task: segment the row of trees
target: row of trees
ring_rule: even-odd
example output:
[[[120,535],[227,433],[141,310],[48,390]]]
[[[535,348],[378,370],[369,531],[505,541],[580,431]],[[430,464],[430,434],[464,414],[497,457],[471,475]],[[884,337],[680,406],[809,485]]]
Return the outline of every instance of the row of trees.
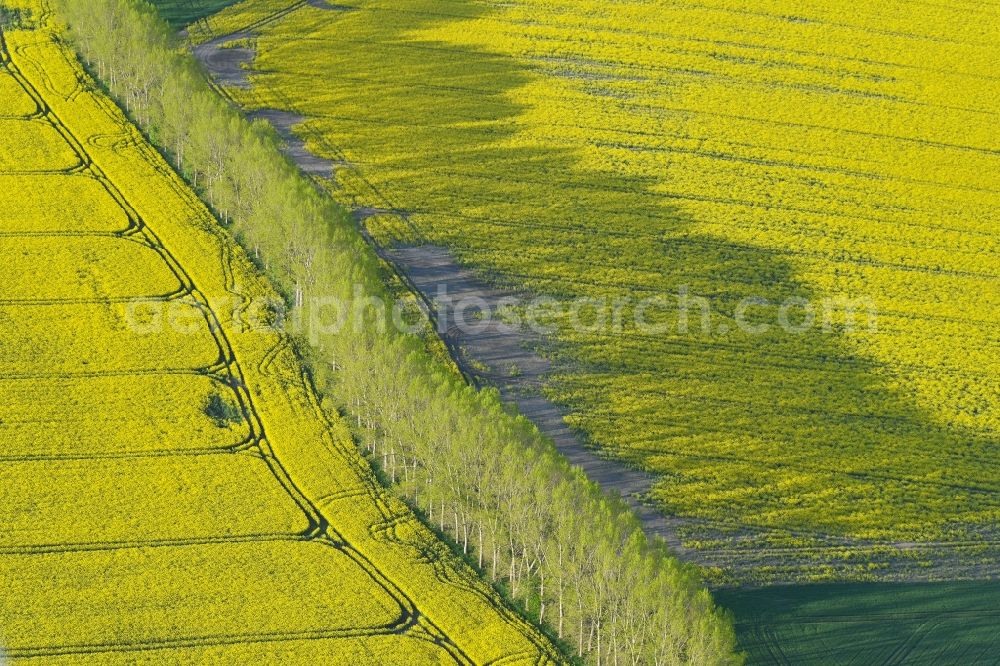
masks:
[[[495,391],[475,391],[428,353],[420,337],[357,322],[334,332],[304,336],[300,344],[329,400],[348,413],[370,455],[380,460],[387,476],[434,525],[449,534],[488,577],[503,586],[578,655],[593,663],[739,663],[731,620],[716,607],[695,570],[677,561],[660,542],[648,540],[623,501],[607,496],[562,458],[529,421],[506,410]],[[277,138],[265,124],[247,122],[210,88],[194,60],[174,45],[169,31],[150,6],[139,0],[56,0],[58,14],[69,24],[69,35],[98,76],[196,188],[295,308],[308,309],[316,296],[341,299],[388,298],[377,259],[345,212],[319,191],[279,151]]]

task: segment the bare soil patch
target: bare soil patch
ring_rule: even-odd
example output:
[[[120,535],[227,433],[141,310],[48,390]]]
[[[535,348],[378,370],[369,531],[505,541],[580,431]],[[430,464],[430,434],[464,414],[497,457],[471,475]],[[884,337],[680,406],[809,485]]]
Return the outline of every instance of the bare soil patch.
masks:
[[[248,67],[255,56],[254,48],[241,46],[227,47],[223,45],[234,41],[252,38],[252,32],[238,32],[212,39],[194,47],[193,51],[196,58],[203,63],[217,84],[223,86],[230,86],[246,89],[250,88]]]
[[[333,175],[334,161],[316,155],[308,150],[304,141],[293,131],[294,127],[306,119],[302,116],[291,112],[274,109],[259,109],[248,114],[251,119],[263,119],[271,124],[284,141],[283,152],[291,158],[300,169],[308,175],[329,178]]]

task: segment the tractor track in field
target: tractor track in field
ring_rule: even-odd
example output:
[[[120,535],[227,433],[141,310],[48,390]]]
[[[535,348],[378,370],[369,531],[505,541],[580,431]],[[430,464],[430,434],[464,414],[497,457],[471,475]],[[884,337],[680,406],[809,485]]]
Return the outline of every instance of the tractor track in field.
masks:
[[[323,0],[296,0],[295,2],[256,21],[236,32],[216,36],[191,48],[198,59],[204,62],[210,62],[213,70],[218,73],[220,84],[246,89],[250,87],[246,66],[250,63],[254,57],[253,48],[241,47],[222,48],[223,44],[237,40],[251,38],[255,31],[288,15],[306,6],[331,10],[348,9],[342,6],[328,4]]]
[[[840,167],[826,167],[800,162],[776,160],[765,160],[724,152],[690,148],[653,146],[615,141],[600,141],[593,144],[602,147],[617,147],[636,152],[647,152],[696,156],[723,162],[773,166],[804,171],[814,171],[854,177],[877,182],[896,182],[906,185],[927,185],[947,190],[984,192],[994,194],[998,191],[988,188],[909,177],[884,175],[878,173]],[[786,205],[765,204],[770,208],[864,221],[883,225],[886,220],[862,214],[820,209],[793,208]],[[567,128],[589,133],[606,132],[644,137],[648,134],[634,130],[585,125],[551,124],[555,128]],[[374,126],[388,126],[389,122],[368,118],[348,117],[340,118],[329,114],[317,117],[331,119],[342,119]],[[418,85],[416,87],[432,90],[439,88],[450,91],[460,90],[472,94],[486,94],[486,91],[467,87]],[[736,203],[752,206],[766,205],[750,200],[720,199],[709,197],[696,200]],[[622,188],[611,185],[596,186],[593,191],[622,192]],[[750,149],[771,148],[763,144],[735,143],[731,145]],[[910,222],[905,225],[929,229],[937,231],[949,228]],[[656,196],[662,199],[686,198],[678,193],[664,192]],[[488,128],[466,128],[465,131],[478,132],[487,136],[496,131]],[[528,178],[511,178],[510,182],[518,184],[538,184]],[[686,137],[680,134],[664,133],[664,137],[683,141]],[[716,222],[705,222],[714,226],[730,227],[732,223]],[[486,179],[492,177],[462,173],[464,177]],[[445,125],[422,123],[421,127],[434,127],[445,129]],[[557,179],[550,184],[555,187],[563,187],[567,185]],[[356,41],[351,43],[358,46],[371,46],[370,42]],[[426,49],[430,47],[408,44],[401,47]],[[924,209],[900,208],[898,212],[911,212]],[[989,236],[988,232],[966,231],[972,234]],[[362,79],[352,80],[346,80],[361,85],[366,82]],[[667,109],[668,113],[681,113],[681,109]],[[906,137],[894,137],[904,142]],[[492,200],[483,197],[484,202]]]
[[[310,638],[375,635],[374,633],[413,634],[419,639],[428,640],[447,652],[457,664],[472,664],[470,657],[436,625],[419,611],[414,601],[397,585],[389,579],[360,551],[347,542],[330,524],[315,503],[301,492],[267,441],[262,422],[254,406],[241,369],[219,319],[186,271],[157,236],[145,223],[119,190],[92,161],[86,150],[48,106],[41,94],[23,75],[9,57],[3,35],[0,30],[0,62],[15,75],[19,83],[38,105],[39,115],[57,129],[80,159],[81,171],[89,172],[114,199],[129,218],[129,230],[112,236],[123,237],[138,236],[161,257],[183,286],[178,293],[191,298],[202,312],[220,353],[216,366],[200,370],[204,374],[214,374],[234,391],[250,434],[240,443],[222,450],[211,450],[212,454],[252,453],[266,463],[275,479],[299,507],[310,524],[303,533],[295,535],[282,534],[236,538],[236,541],[289,539],[327,544],[345,554],[400,606],[403,614],[398,622],[379,631],[361,630],[275,634],[264,637],[258,634],[218,636],[179,642],[166,641],[138,646],[98,645],[78,647],[11,650],[7,653],[13,657],[143,650],[156,648]],[[332,446],[331,426],[318,404],[309,377],[303,374],[302,380],[314,410],[327,426],[323,436]],[[152,541],[136,541],[115,546],[140,548],[184,545],[180,540]],[[197,212],[201,206],[195,195],[177,184],[172,173],[165,173],[170,183]],[[126,140],[114,145],[139,145],[143,156],[160,172],[167,171],[143,143]],[[247,301],[236,289],[228,256],[222,258],[230,292]],[[89,549],[108,548],[111,544],[87,544],[76,547]],[[487,596],[487,601],[509,614],[510,610]],[[340,459],[351,460],[349,452],[341,451]],[[111,374],[126,377],[137,373],[124,372]],[[289,10],[314,2],[303,1]],[[148,374],[162,374],[162,370],[151,370]],[[110,101],[99,97],[103,104],[111,105]],[[373,499],[378,494],[372,489],[369,493]],[[227,254],[233,250],[222,243]],[[225,543],[234,539],[219,537]],[[165,450],[157,455],[172,455]],[[421,632],[410,632],[419,627]]]
[[[0,239],[7,238],[104,238],[113,237],[120,232],[86,231],[62,231],[58,232],[40,231],[0,231]]]
[[[204,447],[185,449],[157,449],[132,452],[125,451],[121,452],[74,454],[75,453],[57,454],[5,455],[0,455],[0,463],[35,462],[62,462],[158,458],[179,457],[183,456],[194,457],[242,453],[256,446],[256,442],[252,439],[245,439],[238,443],[218,448]]]
[[[772,463],[759,466],[769,469],[793,468],[806,471],[864,480],[872,480],[882,482],[890,481],[917,487],[923,486],[937,488],[943,488],[977,495],[1000,496],[1000,488],[922,479],[874,472],[840,470],[825,466],[796,462],[794,463]],[[665,452],[654,449],[646,449],[642,447],[629,448],[628,452],[648,453],[663,456],[727,463],[746,463],[745,459],[735,456],[713,455],[688,453],[677,451]],[[984,465],[993,466],[996,464],[986,461]]]
[[[376,583],[399,605],[400,613],[396,621],[389,624],[355,628],[317,629],[294,631],[282,631],[255,633],[225,633],[163,639],[132,643],[101,643],[17,649],[10,649],[7,653],[10,657],[17,658],[81,655],[91,655],[99,653],[130,653],[169,648],[212,647],[218,646],[294,640],[314,640],[408,634],[422,622],[422,616],[412,607],[400,602],[391,589],[383,585],[376,579]],[[347,553],[356,564],[363,565]]]
[[[261,439],[263,427],[249,400],[249,395],[242,395],[240,390],[245,384],[231,347],[222,330],[220,322],[209,306],[206,298],[197,291],[191,278],[160,240],[148,227],[120,191],[93,162],[85,148],[46,103],[40,92],[32,85],[8,56],[6,60],[7,67],[28,95],[34,99],[44,117],[64,137],[83,165],[108,193],[130,220],[130,231],[111,235],[123,238],[140,236],[145,244],[156,252],[167,265],[180,284],[182,293],[192,298],[192,304],[201,311],[218,348],[219,358],[218,364],[226,369],[229,379],[227,383],[235,390],[244,414],[244,420],[250,428],[252,438]],[[0,51],[7,52],[6,44],[0,31]],[[40,73],[45,73],[40,65],[36,65]]]
[[[104,304],[121,305],[135,302],[136,298],[125,296],[114,296],[104,297],[96,296],[94,297],[66,298],[42,298],[0,299],[0,307],[35,306],[86,305],[100,305]],[[168,294],[146,296],[142,297],[142,302],[154,303],[183,302],[180,300],[189,295],[187,291],[182,289]]]
[[[919,622],[914,626],[907,627],[903,636],[898,637],[898,641],[889,653],[880,663],[887,666],[908,663],[910,656],[933,631],[953,620],[981,620],[985,618],[1000,618],[1000,611],[984,610],[935,610],[919,611],[921,612],[897,612],[882,614],[810,614],[796,620],[803,626],[834,624],[870,625],[881,622],[897,624],[901,622]],[[776,626],[781,626],[782,620],[771,621],[766,618],[760,618],[752,622],[747,623],[756,643],[766,650],[772,662],[776,664],[789,664],[793,663],[781,649],[781,641],[775,631]]]
[[[878,182],[897,182],[905,184],[925,184],[946,189],[996,192],[992,190],[956,183],[948,183],[934,180],[883,174],[859,169],[813,165],[802,162],[735,155],[729,152],[692,148],[646,145],[615,141],[602,141],[595,145],[622,147],[627,150],[695,155],[722,161],[775,166],[793,169],[814,169],[821,172],[852,176]],[[776,124],[780,126],[803,127],[820,131],[858,133],[871,138],[988,154],[996,154],[998,150],[988,147],[928,142],[919,138],[815,125],[796,124],[717,112],[711,115],[752,122]],[[581,124],[554,124],[553,127],[566,127],[590,133],[595,132],[644,137],[650,134],[640,130]],[[636,107],[652,113],[666,113],[676,115],[691,115],[691,109],[646,103]],[[418,88],[432,90],[436,89],[457,90],[473,95],[486,95],[488,90],[467,86],[439,86],[424,84],[414,84]],[[445,48],[424,43],[400,43],[397,48],[436,52]],[[374,44],[368,40],[350,40],[341,43],[366,49]],[[350,118],[349,120],[382,126],[386,122],[368,118]],[[731,144],[749,148],[770,147],[763,144],[738,142]],[[964,109],[970,113],[997,115],[989,110]],[[664,137],[683,140],[687,138],[680,134],[664,133]],[[815,157],[815,153],[808,153],[782,146],[794,153]],[[345,79],[346,82],[362,85],[367,82],[363,79]],[[470,130],[488,134],[493,131],[490,127]],[[655,72],[663,68],[647,67]],[[552,97],[539,97],[544,100],[556,99]],[[905,100],[906,103],[914,104],[913,100]],[[382,7],[380,11],[393,11]],[[432,123],[422,127],[433,127]]]
[[[445,560],[449,555],[447,547],[424,527],[425,533],[430,542],[402,539],[394,528],[401,523],[410,521],[419,528],[423,525],[407,507],[405,516],[390,511],[383,500],[387,491],[371,474],[361,474],[360,478],[367,484],[364,490],[381,515],[381,521],[369,526],[371,535],[381,534],[384,541],[411,548],[433,566],[437,580],[444,584],[471,592],[483,599],[507,622],[513,626],[530,627],[523,618],[506,605],[492,596],[486,595],[452,567],[446,565]],[[321,442],[334,454],[345,451],[331,435],[333,425],[317,400],[317,395],[310,376],[303,372],[301,379],[309,388],[307,394],[317,418],[326,424]],[[537,648],[539,663],[551,662],[548,648],[532,629],[526,634],[532,644]],[[367,465],[355,450],[346,452],[354,465]],[[345,499],[351,495],[346,494],[324,498],[327,503]],[[461,663],[473,663],[464,652],[455,659]],[[444,636],[443,632],[427,618],[437,632]],[[390,525],[389,529],[379,529],[383,525]],[[454,650],[460,649],[452,643]]]
[[[408,508],[401,507],[403,513],[391,511],[385,500],[387,491],[369,471],[368,463],[358,453],[357,449],[332,435],[334,427],[325,411],[318,402],[317,392],[308,373],[304,370],[295,378],[279,375],[271,367],[272,360],[289,341],[283,340],[278,342],[262,363],[261,372],[283,382],[296,381],[301,383],[316,418],[326,426],[319,443],[344,464],[359,470],[358,479],[362,481],[361,487],[327,495],[314,501],[318,506],[327,505],[355,497],[365,497],[378,511],[380,519],[368,527],[369,533],[375,540],[412,549],[426,562],[432,565],[437,581],[473,593],[491,606],[505,621],[514,626],[527,626],[523,618],[492,596],[486,594],[445,562],[450,555],[447,548],[428,531],[424,534],[431,540],[429,545],[418,536],[411,540],[401,538],[395,529],[398,525],[410,522],[419,529],[422,524]],[[433,643],[447,650],[458,663],[472,663],[471,659],[428,617],[422,616],[423,620],[438,637]],[[549,658],[548,647],[530,630],[526,636],[537,647],[540,661],[547,663]],[[330,532],[339,535],[331,526]],[[357,552],[358,557],[365,557],[362,553]]]
[[[166,539],[145,539],[110,541],[102,541],[56,544],[42,544],[30,546],[0,546],[0,555],[24,556],[129,550],[143,550],[187,546],[246,543],[267,543],[297,541],[311,541],[315,538],[310,534],[300,534],[285,532],[212,536]]]

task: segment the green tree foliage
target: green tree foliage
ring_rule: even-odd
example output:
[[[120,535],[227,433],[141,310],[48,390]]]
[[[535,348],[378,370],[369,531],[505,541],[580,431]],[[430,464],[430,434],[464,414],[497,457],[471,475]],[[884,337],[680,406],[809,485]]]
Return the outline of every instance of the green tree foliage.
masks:
[[[238,424],[243,422],[243,414],[239,407],[235,402],[224,397],[219,392],[213,392],[207,398],[203,410],[206,415],[212,419],[220,427],[225,427],[231,424]]]
[[[31,19],[30,11],[0,7],[0,29],[15,29],[22,28],[29,24]]]
[[[349,415],[364,445],[396,487],[475,562],[578,655],[593,663],[739,664],[731,617],[715,606],[696,569],[678,561],[661,542],[648,539],[623,501],[608,496],[562,458],[531,422],[506,410],[495,391],[477,391],[461,382],[427,352],[420,338],[396,332],[373,316],[333,333],[312,332],[301,344],[329,401]],[[98,76],[197,189],[295,308],[292,317],[309,318],[312,299],[335,297],[347,301],[387,296],[376,258],[344,211],[314,187],[279,151],[276,136],[264,124],[247,122],[210,88],[194,61],[174,45],[168,28],[149,4],[127,0],[56,0],[57,11],[68,24],[70,37]]]

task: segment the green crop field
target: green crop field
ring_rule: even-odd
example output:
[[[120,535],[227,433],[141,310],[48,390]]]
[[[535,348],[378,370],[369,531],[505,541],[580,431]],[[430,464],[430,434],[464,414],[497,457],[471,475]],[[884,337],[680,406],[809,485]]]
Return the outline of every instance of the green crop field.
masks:
[[[658,475],[649,499],[677,522],[680,541],[724,580],[897,579],[999,575],[1000,340],[996,334],[1000,304],[1000,147],[995,130],[1000,95],[996,7],[979,3],[888,2],[868,7],[833,1],[602,2],[547,0],[507,3],[358,0],[344,4],[246,0],[210,17],[197,39],[252,33],[251,85],[226,91],[249,110],[278,108],[305,117],[295,130],[313,152],[332,161],[335,173],[325,184],[340,201],[361,211],[382,211],[370,228],[383,243],[439,244],[499,284],[536,294],[607,304],[625,298],[623,326],[580,326],[564,311],[547,353],[558,368],[545,391],[569,410],[568,421],[599,450]],[[638,299],[659,298],[648,316],[658,327],[651,331],[633,323]],[[682,325],[680,301],[692,309]]]
[[[905,664],[910,665],[971,664],[996,664],[1000,658],[1000,610],[1000,588],[995,581],[927,584],[832,584],[779,586],[755,589],[719,591],[716,598],[736,612],[740,646],[749,654],[748,664]]]

